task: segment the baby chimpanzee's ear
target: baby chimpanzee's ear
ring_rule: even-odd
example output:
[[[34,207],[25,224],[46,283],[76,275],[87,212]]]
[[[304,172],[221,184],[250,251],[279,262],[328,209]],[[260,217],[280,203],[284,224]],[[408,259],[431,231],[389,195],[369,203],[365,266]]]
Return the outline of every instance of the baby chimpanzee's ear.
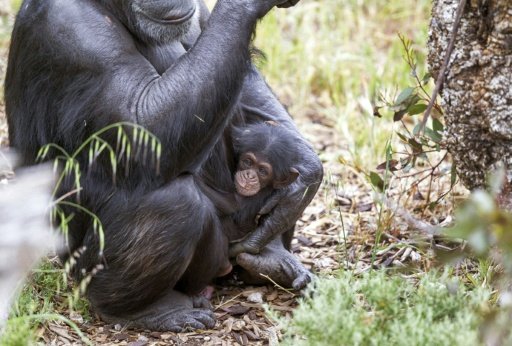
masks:
[[[283,180],[279,181],[274,181],[273,186],[276,189],[284,188],[294,182],[299,176],[299,172],[296,168],[292,167],[291,167],[288,174]]]

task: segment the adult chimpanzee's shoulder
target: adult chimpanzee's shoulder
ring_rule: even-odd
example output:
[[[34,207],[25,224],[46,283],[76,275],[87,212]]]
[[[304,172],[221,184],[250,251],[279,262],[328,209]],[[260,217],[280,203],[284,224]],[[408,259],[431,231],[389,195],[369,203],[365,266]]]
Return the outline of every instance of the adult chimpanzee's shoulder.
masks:
[[[123,25],[109,12],[96,1],[92,0],[47,0],[43,1],[29,0],[20,13],[27,21],[26,26],[32,30],[36,36],[45,35],[44,44],[50,45],[53,51],[61,51],[63,60],[69,54],[74,62],[87,63],[87,55],[95,62],[104,61],[109,58],[121,55],[127,49],[134,48],[133,39]],[[77,59],[76,52],[80,52],[84,60]],[[38,32],[34,31],[34,27],[38,27]]]
[[[92,21],[97,21],[107,14],[106,10],[100,6],[94,0],[45,0],[44,3],[47,8],[48,14],[46,19],[57,26],[62,25],[70,29],[77,27],[81,27],[82,24],[89,23]],[[42,1],[33,0],[29,0],[40,3]]]
[[[38,24],[41,26],[49,25],[53,26],[57,30],[59,25],[64,25],[70,28],[81,21],[82,21],[85,16],[89,14],[88,12],[96,7],[91,1],[87,0],[83,1],[77,0],[47,0],[43,1],[35,0],[25,0],[21,6],[17,16],[16,26],[31,26]]]

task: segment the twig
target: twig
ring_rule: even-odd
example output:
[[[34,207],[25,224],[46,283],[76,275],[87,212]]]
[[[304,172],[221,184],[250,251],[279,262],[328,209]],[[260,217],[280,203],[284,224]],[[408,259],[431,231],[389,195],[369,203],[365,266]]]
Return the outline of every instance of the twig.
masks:
[[[221,303],[215,307],[214,306],[214,310],[217,310],[222,307],[228,304],[233,301],[234,301],[243,294],[241,293],[237,294],[237,295],[222,303]]]
[[[424,233],[430,237],[439,234],[438,228],[431,225],[427,223],[417,219],[413,216],[404,208],[394,203],[388,199],[385,199],[385,205],[391,210],[393,210],[396,215],[400,217],[410,226]]]
[[[447,155],[447,153],[445,153],[441,160],[434,166],[428,169],[432,171],[431,173],[423,177],[411,184],[410,188],[417,186],[423,181],[434,174],[436,169],[443,163]],[[401,176],[400,178],[402,178]]]
[[[339,207],[339,212],[341,223],[343,236],[344,246],[344,255],[346,263],[346,267],[348,268],[349,259],[348,258],[348,252],[347,237],[346,237],[344,221],[341,209],[341,207]]]
[[[466,0],[460,0],[457,10],[456,15],[451,34],[450,42],[449,43],[444,60],[439,73],[432,96],[429,102],[420,126],[420,130],[417,134],[424,133],[425,127],[433,107],[438,94],[442,85],[444,81],[445,75],[449,62],[452,52],[454,48],[455,42],[462,15],[466,4]]]
[[[294,296],[296,296],[296,295],[293,291],[293,289],[289,288],[285,288],[277,283],[267,275],[260,273],[258,274],[271,282],[275,285],[275,287],[281,290],[291,294]]]

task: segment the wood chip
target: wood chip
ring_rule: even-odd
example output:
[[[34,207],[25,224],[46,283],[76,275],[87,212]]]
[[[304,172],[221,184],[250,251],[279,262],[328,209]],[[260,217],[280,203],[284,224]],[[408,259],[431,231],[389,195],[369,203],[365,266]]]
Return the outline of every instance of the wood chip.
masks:
[[[74,338],[70,335],[69,334],[67,328],[58,326],[56,325],[49,325],[49,329],[58,335],[70,341],[74,340]]]
[[[239,331],[243,329],[246,325],[245,321],[241,320],[235,320],[232,326],[232,330]]]
[[[114,334],[113,337],[115,340],[121,341],[128,340],[130,338],[129,334],[125,333],[117,333],[119,334]]]
[[[253,292],[255,293],[251,293],[247,298],[247,301],[253,303],[262,304],[263,302],[263,296],[261,292]]]
[[[138,341],[128,343],[128,346],[144,346],[148,345],[148,342],[147,341],[137,340]]]
[[[244,306],[240,305],[242,304],[237,304],[232,306],[231,306],[228,308],[222,308],[222,310],[228,313],[233,316],[243,315],[243,314],[247,313],[250,309],[250,307]]]

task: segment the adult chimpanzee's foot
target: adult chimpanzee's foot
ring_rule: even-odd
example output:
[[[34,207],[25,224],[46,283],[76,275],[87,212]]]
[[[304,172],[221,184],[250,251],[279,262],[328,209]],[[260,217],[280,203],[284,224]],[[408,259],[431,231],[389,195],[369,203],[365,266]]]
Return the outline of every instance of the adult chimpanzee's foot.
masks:
[[[291,287],[296,290],[304,289],[313,279],[313,274],[307,270],[299,260],[292,254],[284,248],[280,240],[275,240],[269,244],[257,255],[246,253],[241,253],[236,257],[236,261],[246,272],[241,274],[241,279],[247,283],[256,284],[262,283],[262,281],[267,282],[264,278],[267,277],[276,283],[284,287]]]
[[[196,329],[212,329],[215,325],[215,317],[211,308],[203,299],[197,299],[189,297],[177,291],[172,291],[163,297],[139,312],[120,316],[112,316],[99,313],[103,321],[110,323],[114,323],[133,328],[147,329],[157,331],[164,331],[179,332]]]

